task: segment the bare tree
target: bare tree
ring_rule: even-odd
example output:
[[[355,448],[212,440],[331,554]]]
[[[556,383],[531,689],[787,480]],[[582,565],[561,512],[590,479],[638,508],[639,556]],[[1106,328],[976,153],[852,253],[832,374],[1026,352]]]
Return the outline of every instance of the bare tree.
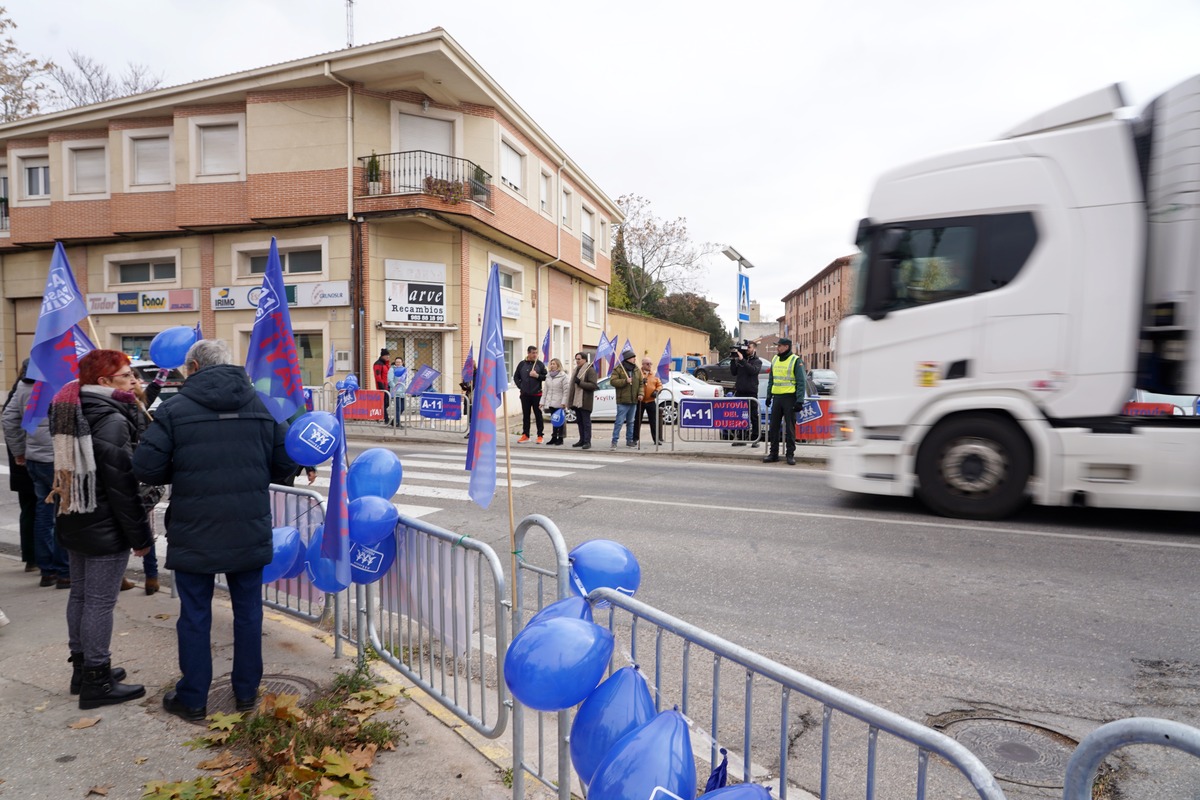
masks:
[[[17,26],[8,16],[5,8],[0,6],[0,122],[10,122],[38,114],[44,106],[53,102],[56,97],[48,79],[54,66],[51,62],[33,58],[17,47],[11,33]]]
[[[60,87],[61,107],[66,108],[88,105],[153,90],[162,84],[162,76],[151,73],[148,66],[129,62],[124,73],[115,76],[106,66],[77,51],[70,51],[71,68],[51,65],[50,74]]]
[[[660,219],[652,213],[650,201],[640,196],[627,194],[618,198],[617,203],[626,216],[624,222],[615,227],[613,267],[624,284],[630,310],[645,313],[653,312],[656,302],[669,293],[693,291],[703,267],[703,259],[712,249],[710,245],[698,246],[690,241],[685,217],[669,221]]]

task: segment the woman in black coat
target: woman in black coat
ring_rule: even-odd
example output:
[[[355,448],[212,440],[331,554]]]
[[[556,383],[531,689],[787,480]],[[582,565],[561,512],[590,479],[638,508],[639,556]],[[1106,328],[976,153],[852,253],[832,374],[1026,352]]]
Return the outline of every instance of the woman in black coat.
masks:
[[[130,555],[144,556],[153,545],[153,536],[132,469],[132,456],[139,430],[137,416],[141,411],[133,391],[140,382],[124,352],[94,349],[79,360],[79,380],[68,384],[55,396],[50,409],[50,429],[55,445],[55,481],[51,496],[59,502],[56,535],[70,557],[71,587],[66,613],[71,656],[75,669],[71,689],[80,691],[79,708],[88,709],[138,698],[145,694],[144,686],[121,684],[126,672],[110,667],[113,613]]]

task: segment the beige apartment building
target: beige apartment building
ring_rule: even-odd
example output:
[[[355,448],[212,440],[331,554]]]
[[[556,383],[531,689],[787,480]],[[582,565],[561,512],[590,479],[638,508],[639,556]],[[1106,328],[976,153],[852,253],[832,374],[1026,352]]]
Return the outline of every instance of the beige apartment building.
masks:
[[[809,369],[837,369],[835,355],[837,326],[850,307],[851,295],[851,267],[854,256],[844,256],[834,260],[810,280],[783,298],[785,309],[781,324],[782,333],[793,340],[793,351],[800,355]]]
[[[32,343],[53,245],[61,240],[86,301],[99,345],[145,357],[152,337],[169,326],[201,324],[204,335],[229,340],[237,360],[244,362],[270,240],[278,243],[305,384],[321,385],[331,351],[339,377],[352,370],[363,377],[381,348],[444,373],[438,389],[453,392],[468,347],[479,340],[489,265],[500,267],[505,345],[512,364],[551,328],[554,356],[594,347],[607,321],[611,226],[622,221],[620,209],[444,30],[437,30],[0,125],[0,340],[5,380],[10,383]]]

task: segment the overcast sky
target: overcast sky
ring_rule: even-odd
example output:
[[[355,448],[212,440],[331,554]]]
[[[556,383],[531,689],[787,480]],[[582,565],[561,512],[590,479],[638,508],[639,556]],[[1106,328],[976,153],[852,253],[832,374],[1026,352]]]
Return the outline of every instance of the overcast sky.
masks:
[[[781,298],[839,256],[853,252],[852,237],[876,176],[885,169],[937,152],[990,139],[1040,111],[1111,83],[1123,82],[1127,99],[1138,107],[1200,69],[1200,0],[784,0],[731,2],[656,0],[543,0],[430,2],[355,0],[353,43],[364,45],[442,26],[613,199],[628,192],[644,195],[660,218],[686,217],[693,242],[735,246],[753,265],[750,290],[769,320],[783,313]],[[345,48],[347,40],[346,0],[0,0],[17,26],[16,45],[32,55],[68,64],[70,50],[80,51],[119,72],[130,62],[148,65],[170,86]],[[699,288],[730,322],[735,296],[735,264],[715,251]]]

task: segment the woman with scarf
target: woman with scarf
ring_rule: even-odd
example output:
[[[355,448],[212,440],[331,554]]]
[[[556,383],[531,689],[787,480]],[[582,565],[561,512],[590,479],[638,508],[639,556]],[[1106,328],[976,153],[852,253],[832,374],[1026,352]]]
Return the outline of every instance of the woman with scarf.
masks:
[[[561,362],[558,358],[551,358],[549,364],[549,369],[543,387],[541,406],[547,417],[551,418],[556,410],[565,408],[569,383],[567,373],[563,370]],[[552,427],[552,436],[546,445],[556,445],[561,446],[564,442],[565,424]]]
[[[132,454],[138,438],[140,408],[134,391],[140,383],[127,355],[115,350],[92,350],[79,360],[79,379],[68,384],[55,395],[49,411],[50,429],[54,444],[55,478],[50,497],[58,501],[56,535],[70,557],[71,584],[66,613],[73,674],[70,691],[80,693],[79,708],[88,709],[144,697],[144,686],[121,683],[126,671],[111,667],[112,616],[131,552],[141,558],[153,547],[153,537],[132,468]]]

